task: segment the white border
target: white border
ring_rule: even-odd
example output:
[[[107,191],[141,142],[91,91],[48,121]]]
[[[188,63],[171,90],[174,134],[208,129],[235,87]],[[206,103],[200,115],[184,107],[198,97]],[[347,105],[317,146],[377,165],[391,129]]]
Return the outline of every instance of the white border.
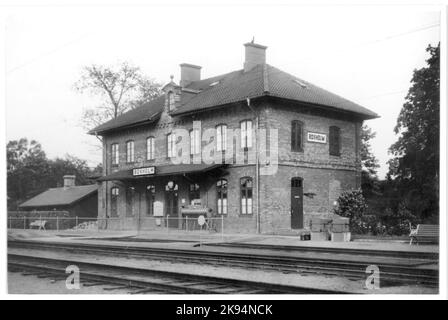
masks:
[[[132,295],[116,295],[112,294],[106,295],[7,295],[6,266],[6,258],[1,265],[0,288],[0,297],[7,300],[26,299],[32,300],[43,299],[78,300],[82,299],[99,300],[105,299],[112,300],[170,300],[179,300],[179,306],[185,301],[195,301],[199,299],[208,300],[248,299],[253,300],[261,299],[280,300],[286,300],[307,299],[311,300],[358,299],[364,300],[395,299],[423,300],[447,298],[447,250],[446,183],[447,130],[446,132],[447,116],[446,108],[447,98],[447,67],[446,58],[448,38],[447,29],[447,1],[437,1],[436,5],[426,6],[421,5],[421,1],[396,1],[382,2],[362,1],[354,2],[340,1],[336,2],[320,1],[281,1],[264,0],[244,1],[231,1],[219,1],[218,4],[231,5],[277,5],[288,6],[301,4],[311,6],[328,5],[332,6],[351,5],[371,5],[376,6],[383,5],[386,9],[401,8],[424,8],[441,10],[441,83],[440,156],[440,222],[441,228],[440,251],[440,291],[438,295],[397,295],[393,294],[383,295],[335,295],[330,296],[318,295],[215,295],[211,296],[195,295],[142,295],[138,296]],[[6,139],[6,130],[5,117],[1,116],[0,121],[0,140],[3,146],[0,150],[0,204],[3,209],[0,215],[0,226],[6,226],[6,157],[5,153]],[[0,100],[1,112],[5,112],[6,99],[5,94],[5,53],[4,48],[5,24],[8,14],[8,8],[0,10],[0,96],[5,98]],[[168,0],[151,2],[142,0],[130,0],[127,5],[179,5],[180,1],[172,1]],[[126,5],[124,1],[110,1],[98,0],[93,3],[81,0],[74,4],[78,6]],[[0,0],[0,5],[15,6],[40,6],[34,1],[18,1]],[[40,1],[42,6],[54,5],[65,6],[73,5],[73,1]],[[1,250],[2,257],[6,257],[6,228],[0,228],[0,238],[4,240]],[[211,5],[209,1],[191,1],[195,5]],[[211,4],[216,5],[216,1]]]

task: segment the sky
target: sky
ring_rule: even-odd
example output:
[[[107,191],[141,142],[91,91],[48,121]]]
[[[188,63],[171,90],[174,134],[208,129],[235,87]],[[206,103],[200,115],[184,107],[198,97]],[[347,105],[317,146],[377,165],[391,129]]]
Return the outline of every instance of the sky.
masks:
[[[8,141],[25,137],[39,141],[50,159],[70,154],[87,160],[90,166],[96,166],[101,160],[101,152],[95,146],[97,138],[87,135],[80,122],[83,109],[94,105],[95,98],[77,93],[72,86],[79,79],[83,66],[94,64],[112,65],[122,61],[128,61],[140,67],[144,73],[162,83],[169,82],[171,73],[178,82],[180,70],[179,64],[185,62],[202,66],[202,78],[242,69],[244,57],[244,44],[254,37],[256,42],[267,46],[267,63],[355,102],[378,113],[381,118],[365,122],[378,134],[372,142],[372,151],[380,161],[379,178],[387,174],[388,147],[398,139],[393,130],[412,78],[413,70],[423,67],[428,56],[425,50],[429,44],[436,45],[440,38],[440,13],[436,8],[422,7],[340,6],[324,7],[283,5],[279,6],[228,5],[224,6],[157,6],[53,6],[9,8],[6,17],[5,45],[6,93],[6,137]]]

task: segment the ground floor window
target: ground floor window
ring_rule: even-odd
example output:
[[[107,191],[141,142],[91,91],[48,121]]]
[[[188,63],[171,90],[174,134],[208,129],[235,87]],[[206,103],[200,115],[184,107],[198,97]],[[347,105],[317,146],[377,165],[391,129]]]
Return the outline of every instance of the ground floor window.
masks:
[[[218,180],[216,185],[217,191],[217,208],[218,214],[227,214],[227,180],[223,179],[219,179],[221,180]]]
[[[134,206],[135,188],[133,187],[129,187],[127,188],[126,189],[126,215],[129,216],[133,216],[134,214]]]
[[[190,205],[194,199],[200,199],[200,189],[199,184],[193,183],[194,184],[190,184],[189,191],[189,195]]]
[[[154,210],[155,192],[155,186],[153,185],[148,185],[146,189],[146,198],[147,210],[146,212],[148,216],[152,216],[154,214]]]
[[[118,215],[118,204],[119,188],[115,187],[114,187],[112,188],[111,189],[111,216],[113,217],[117,217]]]
[[[245,215],[246,214],[252,214],[252,209],[253,203],[252,205],[253,189],[253,185],[252,178],[248,177],[244,177],[240,179],[241,197],[241,214]]]

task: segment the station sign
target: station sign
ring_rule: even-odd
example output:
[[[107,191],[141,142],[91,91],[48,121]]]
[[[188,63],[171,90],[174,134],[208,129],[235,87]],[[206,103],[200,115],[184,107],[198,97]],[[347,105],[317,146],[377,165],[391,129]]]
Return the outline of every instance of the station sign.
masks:
[[[134,176],[153,175],[155,172],[155,167],[153,166],[150,167],[134,168],[132,174],[133,172],[133,176]]]
[[[325,144],[327,142],[327,138],[326,134],[317,133],[309,132],[308,132],[307,136],[307,140],[310,142],[313,142]]]

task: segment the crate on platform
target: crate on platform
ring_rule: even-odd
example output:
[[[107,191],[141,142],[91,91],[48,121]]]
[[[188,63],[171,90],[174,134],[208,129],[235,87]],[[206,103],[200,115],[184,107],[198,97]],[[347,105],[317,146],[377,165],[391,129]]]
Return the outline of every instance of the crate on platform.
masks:
[[[334,242],[349,242],[351,239],[351,233],[349,232],[332,232],[331,235],[331,241]]]

